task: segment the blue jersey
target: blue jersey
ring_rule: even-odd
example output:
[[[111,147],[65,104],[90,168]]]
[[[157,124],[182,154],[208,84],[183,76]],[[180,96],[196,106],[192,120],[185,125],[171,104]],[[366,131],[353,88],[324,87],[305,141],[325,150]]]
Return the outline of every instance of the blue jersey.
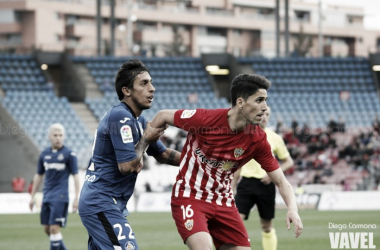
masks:
[[[135,147],[142,135],[147,123],[143,115],[137,118],[132,109],[128,107],[125,103],[121,103],[108,110],[101,120],[97,128],[95,135],[93,149],[93,155],[86,173],[84,184],[81,192],[79,206],[79,213],[82,215],[94,214],[102,211],[106,211],[110,209],[110,203],[115,204],[119,207],[120,211],[127,215],[126,205],[134,190],[137,174],[133,173],[126,176],[121,174],[118,168],[118,163],[130,162],[136,158]],[[147,155],[160,155],[167,149],[160,140],[155,143],[150,144],[147,150]]]
[[[69,202],[68,187],[68,180],[70,174],[78,174],[78,168],[76,154],[66,147],[64,146],[58,150],[54,150],[50,147],[45,149],[40,155],[38,163],[38,167],[37,172],[40,175],[45,175],[44,187],[43,192],[43,202],[50,202],[54,201]]]

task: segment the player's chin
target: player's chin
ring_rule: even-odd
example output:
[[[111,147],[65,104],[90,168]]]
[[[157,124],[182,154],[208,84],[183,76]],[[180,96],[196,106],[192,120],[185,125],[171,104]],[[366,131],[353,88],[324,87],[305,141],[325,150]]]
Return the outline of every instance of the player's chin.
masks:
[[[260,125],[261,119],[258,120],[257,118],[255,119],[253,119],[251,123],[254,125]]]
[[[142,110],[150,109],[152,105],[151,103],[146,103],[148,104],[142,105],[140,106]]]

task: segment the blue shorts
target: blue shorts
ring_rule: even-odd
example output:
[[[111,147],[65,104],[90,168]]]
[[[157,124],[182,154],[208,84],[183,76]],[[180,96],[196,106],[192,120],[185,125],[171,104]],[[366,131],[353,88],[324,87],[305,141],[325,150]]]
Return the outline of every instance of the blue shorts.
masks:
[[[40,216],[42,226],[43,225],[58,225],[61,227],[65,227],[66,225],[67,218],[68,214],[68,202],[45,202],[42,204]]]
[[[89,234],[88,245],[88,250],[111,249],[116,249],[137,250],[139,249],[136,241],[135,236],[130,225],[128,221],[119,210],[115,209],[116,210],[106,211],[91,215],[80,215],[83,224],[86,228]]]

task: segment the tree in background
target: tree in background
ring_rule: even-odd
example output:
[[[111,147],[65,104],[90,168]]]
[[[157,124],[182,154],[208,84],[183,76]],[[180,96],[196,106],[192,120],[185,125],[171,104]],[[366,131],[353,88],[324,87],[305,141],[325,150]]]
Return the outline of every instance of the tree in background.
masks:
[[[310,35],[305,34],[303,30],[303,26],[304,25],[300,24],[300,32],[296,35],[296,39],[294,45],[294,52],[293,52],[295,55],[304,57],[305,56],[308,54],[310,49],[313,45],[313,43],[312,36]]]
[[[175,23],[172,27],[173,35],[173,39],[171,44],[169,44],[165,52],[167,56],[186,56],[188,53],[187,47],[183,44],[183,39],[182,35],[179,31],[179,26],[176,24]]]

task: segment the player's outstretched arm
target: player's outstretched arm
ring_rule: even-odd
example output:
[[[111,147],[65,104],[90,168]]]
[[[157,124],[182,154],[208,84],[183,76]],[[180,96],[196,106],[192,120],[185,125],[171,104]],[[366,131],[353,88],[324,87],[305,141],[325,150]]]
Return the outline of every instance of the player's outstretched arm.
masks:
[[[164,164],[167,164],[175,166],[179,166],[180,163],[181,153],[173,149],[169,148],[168,148],[160,155],[154,156],[157,161]]]
[[[174,124],[174,118],[175,112],[178,110],[160,110],[153,119],[151,123],[151,126],[155,128],[161,128],[167,126],[165,125],[169,125],[173,126]]]
[[[131,173],[139,173],[143,167],[143,165],[141,162],[142,157],[147,148],[151,143],[156,142],[164,133],[164,129],[165,131],[166,127],[167,126],[158,128],[150,126],[150,122],[148,122],[143,134],[139,141],[136,145],[135,148],[136,158],[133,160],[128,162],[120,163],[118,165],[119,170],[123,175],[127,175]]]
[[[279,190],[280,193],[286,204],[288,208],[288,212],[286,218],[287,229],[289,230],[290,228],[290,223],[293,222],[295,229],[295,234],[296,238],[298,238],[302,232],[303,227],[301,218],[298,214],[298,209],[296,203],[294,192],[292,187],[285,177],[282,170],[280,168],[276,170],[268,173],[269,176],[274,183],[278,186]]]

